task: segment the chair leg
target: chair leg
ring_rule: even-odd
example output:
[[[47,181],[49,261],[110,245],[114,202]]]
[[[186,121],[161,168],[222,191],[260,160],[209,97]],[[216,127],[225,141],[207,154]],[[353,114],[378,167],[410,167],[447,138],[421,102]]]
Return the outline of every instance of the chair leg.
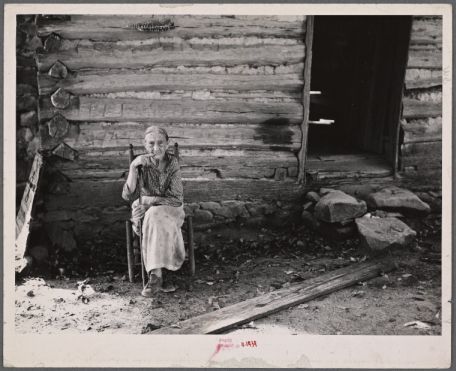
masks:
[[[188,242],[189,257],[191,274],[192,276],[194,275],[196,270],[195,263],[194,249],[193,228],[192,218],[190,215],[187,220],[187,224]]]
[[[130,220],[126,220],[126,234],[127,254],[128,274],[129,278],[129,282],[133,283],[134,281],[134,260],[133,247],[132,224]]]
[[[140,232],[139,237],[140,257],[141,261],[141,272],[143,287],[147,286],[146,285],[146,275],[143,258],[143,254],[142,237],[142,221],[139,221],[139,228]]]

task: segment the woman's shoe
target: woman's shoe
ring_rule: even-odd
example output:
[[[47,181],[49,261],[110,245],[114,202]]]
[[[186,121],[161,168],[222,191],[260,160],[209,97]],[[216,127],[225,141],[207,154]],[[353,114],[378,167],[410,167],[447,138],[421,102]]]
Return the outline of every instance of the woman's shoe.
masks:
[[[162,285],[161,290],[162,292],[169,293],[176,291],[176,286],[171,282],[167,281]]]
[[[154,274],[151,273],[149,276],[149,279],[146,285],[143,289],[141,293],[142,296],[147,297],[152,297],[161,289],[162,285],[162,279]]]

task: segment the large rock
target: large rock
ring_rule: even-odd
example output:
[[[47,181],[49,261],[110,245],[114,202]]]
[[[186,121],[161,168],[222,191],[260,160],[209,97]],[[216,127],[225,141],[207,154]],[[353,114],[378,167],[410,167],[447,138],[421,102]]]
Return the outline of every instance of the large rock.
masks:
[[[411,191],[394,186],[383,188],[383,189],[368,196],[367,201],[370,208],[392,211],[397,211],[408,214],[428,214],[431,210],[429,205],[421,200],[418,196],[411,192]]]
[[[392,247],[403,247],[409,245],[414,239],[417,233],[407,225],[398,219],[393,217],[381,218],[362,217],[355,220],[360,236],[361,243],[370,250],[374,252],[379,252]]]
[[[341,191],[330,191],[324,195],[316,205],[314,212],[316,218],[322,221],[332,223],[345,221],[354,219],[363,215],[367,212],[367,207],[365,201],[360,201],[349,195]]]
[[[203,223],[212,222],[213,218],[213,217],[212,213],[206,210],[201,210],[197,209],[199,210],[195,210],[193,216],[196,223]]]

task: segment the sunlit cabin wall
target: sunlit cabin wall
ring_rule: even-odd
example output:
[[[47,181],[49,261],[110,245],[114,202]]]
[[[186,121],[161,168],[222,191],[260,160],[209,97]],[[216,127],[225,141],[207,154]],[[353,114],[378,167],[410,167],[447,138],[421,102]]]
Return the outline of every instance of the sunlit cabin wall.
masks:
[[[176,28],[162,32],[137,31],[132,25],[151,20],[149,16],[103,16],[73,15],[64,19],[40,18],[38,32],[45,44],[37,58],[38,86],[40,98],[39,121],[43,150],[59,149],[49,161],[57,171],[50,177],[46,203],[48,223],[71,231],[79,241],[109,237],[124,238],[124,221],[128,215],[128,207],[120,197],[128,166],[128,145],[133,143],[136,153],[141,153],[144,130],[150,125],[165,126],[171,137],[170,144],[179,143],[187,213],[195,213],[197,223],[239,216],[253,216],[264,211],[257,200],[295,199],[299,191],[296,182],[298,164],[297,153],[301,146],[303,71],[306,53],[305,40],[306,16],[180,16],[160,17],[160,22],[173,21]]]
[[[412,27],[409,55],[405,81],[405,89],[403,103],[403,119],[401,125],[403,132],[403,141],[400,148],[400,167],[403,177],[422,184],[441,185],[442,135],[442,17],[414,17]]]

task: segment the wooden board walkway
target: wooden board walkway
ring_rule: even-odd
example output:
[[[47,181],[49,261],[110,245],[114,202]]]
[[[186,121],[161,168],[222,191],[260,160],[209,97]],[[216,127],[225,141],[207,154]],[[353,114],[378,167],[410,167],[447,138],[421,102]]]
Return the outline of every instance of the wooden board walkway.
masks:
[[[224,332],[234,327],[285,309],[314,299],[318,297],[323,296],[377,276],[382,272],[388,272],[394,269],[394,263],[389,260],[378,260],[354,264],[313,278],[287,288],[281,289],[208,313],[180,322],[174,327],[164,327],[153,332],[150,334],[211,334]]]

